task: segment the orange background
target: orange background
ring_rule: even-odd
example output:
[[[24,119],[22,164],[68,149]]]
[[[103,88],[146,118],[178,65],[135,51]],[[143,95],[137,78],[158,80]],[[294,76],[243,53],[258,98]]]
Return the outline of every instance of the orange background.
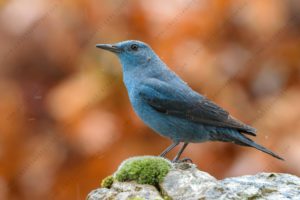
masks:
[[[300,175],[300,34],[300,3],[296,0],[285,1],[277,0],[214,0],[137,1],[119,0],[111,1],[83,0],[43,1],[35,0],[9,1],[1,0],[0,5],[0,146],[0,199],[84,199],[89,191],[99,186],[101,179],[115,171],[121,161],[131,156],[144,155],[157,155],[170,144],[170,140],[161,137],[145,126],[132,110],[122,80],[121,68],[117,58],[112,54],[95,48],[96,43],[112,43],[129,39],[137,39],[149,43],[162,59],[194,89],[210,98],[230,112],[233,116],[259,129],[256,141],[284,157],[286,161],[282,162],[253,149],[226,143],[213,143],[193,144],[188,147],[183,156],[190,157],[199,168],[219,178],[262,172],[282,172]],[[172,158],[176,151],[167,155]]]

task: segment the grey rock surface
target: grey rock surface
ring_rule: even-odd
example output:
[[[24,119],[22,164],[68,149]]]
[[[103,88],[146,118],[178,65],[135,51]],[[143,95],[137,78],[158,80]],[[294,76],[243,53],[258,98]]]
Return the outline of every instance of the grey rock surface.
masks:
[[[114,182],[110,189],[104,188],[99,188],[95,190],[94,190],[88,195],[87,199],[90,200],[114,200],[112,199],[119,200],[163,200],[163,199],[159,191],[153,186],[144,184],[145,185],[135,183],[133,182]]]
[[[162,192],[167,196],[172,197],[172,199],[199,199],[204,198],[207,191],[217,185],[217,180],[206,172],[203,172],[197,169],[195,165],[187,163],[178,163],[180,164],[175,164],[173,169],[168,173],[164,180],[160,185]]]
[[[275,173],[262,173],[251,176],[249,175],[239,177],[229,178],[220,181],[217,187],[211,189],[210,194],[215,193],[217,188],[223,191],[219,196],[220,198],[227,199],[253,199],[257,200],[262,199],[273,199],[284,200],[291,199],[300,200],[300,178],[292,175],[287,174]]]
[[[286,200],[290,199],[295,200],[300,200],[300,179],[299,177],[287,174],[273,173],[262,173],[255,175],[249,175],[218,180],[207,173],[199,170],[197,168],[194,164],[184,163],[180,163],[173,166],[160,185],[156,187],[149,185],[141,185],[134,182],[127,182],[121,183],[115,181],[110,189],[104,188],[100,188],[95,190],[90,193],[87,199],[92,200],[117,199],[115,200],[136,199],[140,200],[145,199],[157,200],[160,199],[187,200],[214,200],[218,199],[243,200],[249,199],[254,200]]]

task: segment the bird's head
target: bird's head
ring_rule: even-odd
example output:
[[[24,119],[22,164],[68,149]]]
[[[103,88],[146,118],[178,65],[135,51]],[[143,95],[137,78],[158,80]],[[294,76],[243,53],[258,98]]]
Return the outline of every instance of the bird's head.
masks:
[[[110,51],[116,54],[119,58],[124,68],[133,68],[138,66],[142,66],[146,64],[156,57],[156,55],[153,51],[149,45],[140,41],[133,40],[129,40],[127,41],[123,41],[118,43],[112,44],[97,44],[96,47],[99,48]]]

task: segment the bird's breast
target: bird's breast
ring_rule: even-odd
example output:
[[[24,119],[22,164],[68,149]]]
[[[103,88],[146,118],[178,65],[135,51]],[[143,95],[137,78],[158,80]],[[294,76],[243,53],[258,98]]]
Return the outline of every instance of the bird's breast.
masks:
[[[159,113],[155,110],[140,96],[138,88],[133,89],[132,87],[132,89],[128,91],[129,97],[134,110],[139,117],[149,126],[153,128],[155,126],[159,126],[156,121],[160,117],[161,113]]]

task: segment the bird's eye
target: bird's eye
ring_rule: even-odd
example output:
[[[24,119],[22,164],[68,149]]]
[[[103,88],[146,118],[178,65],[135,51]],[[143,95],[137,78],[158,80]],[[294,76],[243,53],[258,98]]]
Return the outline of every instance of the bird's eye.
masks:
[[[132,44],[130,47],[132,50],[137,51],[138,50],[138,46],[136,44]]]

